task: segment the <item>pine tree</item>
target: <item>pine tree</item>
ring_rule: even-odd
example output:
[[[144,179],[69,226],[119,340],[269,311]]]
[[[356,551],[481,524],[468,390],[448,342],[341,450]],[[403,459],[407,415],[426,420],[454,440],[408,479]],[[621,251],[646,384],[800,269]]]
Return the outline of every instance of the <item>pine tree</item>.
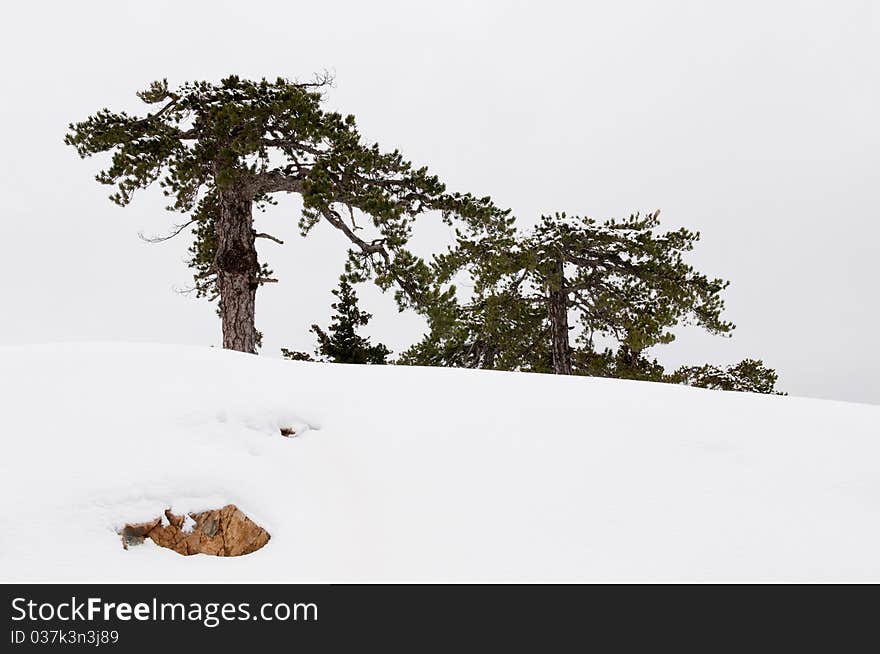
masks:
[[[310,328],[318,337],[317,354],[320,360],[339,363],[370,364],[386,364],[390,350],[383,344],[371,345],[369,338],[362,337],[357,333],[358,329],[367,325],[373,316],[359,309],[357,296],[350,282],[342,275],[338,288],[332,291],[338,300],[331,305],[336,313],[331,319],[331,323],[326,331],[315,324]],[[282,353],[286,358],[296,360],[315,360],[303,353],[282,349]]]
[[[765,366],[761,360],[745,359],[735,365],[723,367],[710,364],[706,364],[702,366],[683,366],[667,378],[670,382],[711,389],[781,395],[786,395],[775,388],[778,378],[776,371]]]
[[[433,285],[428,265],[405,248],[416,217],[426,211],[440,211],[445,222],[472,230],[507,228],[510,220],[487,199],[446,191],[444,185],[424,168],[414,168],[398,151],[386,152],[362,142],[353,117],[322,110],[323,92],[331,80],[325,76],[312,83],[296,83],[284,79],[251,81],[230,76],[218,83],[188,82],[173,90],[164,79],[137,94],[142,101],[157,108],[141,117],[103,109],[81,122],[71,124],[65,140],[83,158],[102,153],[111,153],[110,164],[96,176],[100,183],[117,187],[110,199],[124,207],[136,191],[157,182],[171,201],[167,209],[189,215],[166,239],[190,228],[195,238],[190,261],[198,294],[219,301],[224,347],[247,352],[256,351],[255,302],[257,287],[275,280],[265,263],[258,260],[256,238],[279,239],[254,230],[253,208],[266,209],[277,193],[296,193],[303,199],[300,229],[304,236],[322,220],[346,236],[352,275],[374,280],[382,289],[397,288],[396,297],[401,306],[426,307],[443,300],[442,292]],[[358,233],[364,228],[373,232],[368,238]]]
[[[692,249],[700,234],[683,229],[658,234],[659,212],[642,217],[636,213],[627,219],[601,222],[562,214],[542,217],[540,224],[524,236],[499,231],[477,237],[461,233],[456,247],[434,261],[440,279],[465,267],[473,278],[473,295],[464,305],[454,301],[430,316],[430,333],[401,358],[406,363],[449,361],[475,366],[574,374],[573,352],[580,348],[579,365],[585,370],[613,370],[640,378],[656,378],[661,372],[641,355],[647,348],[674,340],[674,326],[694,323],[715,334],[728,334],[735,326],[720,317],[724,304],[720,296],[728,282],[706,277],[684,261],[683,254]],[[617,354],[597,354],[593,346],[595,337],[609,338],[619,343]],[[468,357],[479,344],[493,355],[489,358]]]
[[[398,360],[399,364],[548,372],[549,350],[544,353],[545,313],[514,291],[499,291],[485,294],[477,291],[471,301],[461,305],[454,298],[429,314],[430,331],[422,340],[403,353]]]

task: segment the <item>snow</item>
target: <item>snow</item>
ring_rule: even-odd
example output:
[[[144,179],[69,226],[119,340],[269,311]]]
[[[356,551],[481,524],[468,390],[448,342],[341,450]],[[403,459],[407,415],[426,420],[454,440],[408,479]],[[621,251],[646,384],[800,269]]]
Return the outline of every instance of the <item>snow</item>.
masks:
[[[733,393],[640,382],[447,369],[334,365],[285,361],[204,348],[117,344],[0,347],[0,581],[263,581],[282,582],[407,581],[880,581],[880,406]],[[117,530],[126,522],[154,519],[169,507],[176,513],[216,508],[233,502],[272,534],[267,547],[245,557],[182,556],[149,543],[124,551]],[[280,436],[284,427],[294,429],[295,438]]]
[[[195,520],[191,516],[187,514],[185,515],[183,523],[181,527],[181,531],[185,533],[192,533],[193,529],[197,524]]]

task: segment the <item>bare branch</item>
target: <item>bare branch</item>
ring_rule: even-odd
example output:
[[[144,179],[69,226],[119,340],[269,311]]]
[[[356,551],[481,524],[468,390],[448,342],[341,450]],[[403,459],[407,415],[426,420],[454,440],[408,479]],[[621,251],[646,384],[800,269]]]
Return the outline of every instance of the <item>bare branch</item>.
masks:
[[[284,241],[267,233],[255,232],[255,238],[262,238],[270,240],[282,245],[284,244]]]
[[[354,212],[353,208],[351,204],[346,204],[349,212],[351,224],[352,224],[352,230],[356,231],[363,228],[357,226],[355,219]]]
[[[344,233],[349,239],[353,243],[358,247],[364,255],[380,254],[387,265],[390,265],[390,257],[384,245],[384,239],[375,240],[368,243],[356,235],[346,224],[340,215],[334,210],[327,208],[322,211],[322,214],[327,220],[332,225]]]
[[[335,75],[326,69],[320,73],[315,73],[314,78],[312,82],[301,82],[295,81],[292,85],[298,88],[310,88],[333,87],[335,80]]]
[[[182,225],[177,225],[173,228],[172,232],[164,236],[160,236],[146,237],[141,230],[138,233],[139,238],[144,241],[152,244],[164,242],[169,240],[180,234],[185,229],[195,222],[197,222],[195,218]]]

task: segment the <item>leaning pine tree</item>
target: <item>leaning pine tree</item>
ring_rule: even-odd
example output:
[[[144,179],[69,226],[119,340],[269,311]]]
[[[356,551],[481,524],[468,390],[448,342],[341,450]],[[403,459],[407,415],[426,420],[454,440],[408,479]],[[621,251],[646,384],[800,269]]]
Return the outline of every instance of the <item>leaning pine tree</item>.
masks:
[[[195,237],[190,263],[199,295],[219,300],[224,347],[245,352],[256,352],[255,301],[257,287],[271,281],[271,271],[258,259],[255,238],[278,239],[254,230],[253,208],[271,204],[276,193],[294,193],[302,196],[303,210],[299,225],[304,236],[322,219],[346,236],[351,270],[362,279],[371,278],[384,289],[396,286],[400,306],[431,306],[450,297],[431,283],[429,266],[405,249],[416,215],[437,209],[445,221],[478,231],[510,228],[510,219],[486,198],[447,193],[443,184],[425,168],[416,169],[396,151],[382,152],[377,145],[364,145],[352,117],[322,110],[322,91],[330,79],[320,78],[313,83],[295,83],[284,79],[251,81],[232,76],[216,84],[192,81],[172,90],[166,81],[155,82],[137,97],[157,109],[141,117],[103,109],[81,122],[71,124],[65,140],[83,157],[110,152],[110,164],[96,176],[99,182],[117,187],[110,199],[122,206],[129,204],[135,191],[158,182],[170,199],[169,210],[187,214],[189,219],[173,229],[171,236],[191,228]],[[357,233],[366,227],[372,232],[368,238]]]

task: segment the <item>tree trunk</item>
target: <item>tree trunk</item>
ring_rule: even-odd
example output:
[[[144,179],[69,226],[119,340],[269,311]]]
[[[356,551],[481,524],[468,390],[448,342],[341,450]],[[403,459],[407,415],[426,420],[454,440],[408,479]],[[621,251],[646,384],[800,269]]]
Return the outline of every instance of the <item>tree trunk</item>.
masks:
[[[230,188],[219,191],[219,215],[215,221],[216,252],[214,261],[219,292],[224,348],[256,354],[255,299],[260,269],[255,244],[252,211],[252,199],[250,194],[238,188]]]
[[[572,375],[571,350],[569,340],[568,307],[563,264],[561,260],[556,263],[553,278],[549,280],[547,291],[547,304],[552,344],[552,361],[554,374]]]

